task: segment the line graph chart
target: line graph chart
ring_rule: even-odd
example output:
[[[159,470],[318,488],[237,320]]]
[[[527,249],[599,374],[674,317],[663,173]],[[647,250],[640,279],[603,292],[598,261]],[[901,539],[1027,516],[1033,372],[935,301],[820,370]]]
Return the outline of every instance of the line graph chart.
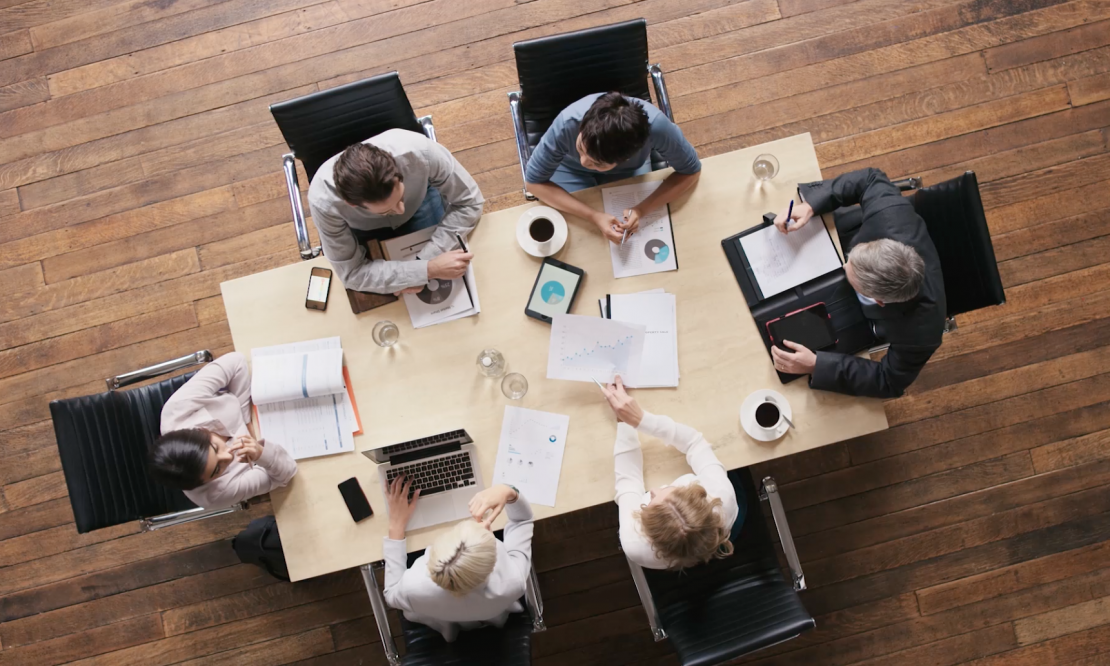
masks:
[[[549,351],[548,378],[582,381],[611,381],[615,374],[619,374],[627,381],[634,383],[639,371],[645,336],[644,326],[591,317],[572,315],[561,315],[553,319]]]

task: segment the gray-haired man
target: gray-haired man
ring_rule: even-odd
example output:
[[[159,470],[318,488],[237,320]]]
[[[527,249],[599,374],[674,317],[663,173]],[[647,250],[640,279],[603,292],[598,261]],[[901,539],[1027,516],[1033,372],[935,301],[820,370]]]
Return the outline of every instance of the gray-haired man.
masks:
[[[865,315],[871,322],[877,338],[891,345],[880,362],[843,354],[813,351],[785,340],[784,344],[795,350],[792,354],[773,347],[772,351],[776,369],[790,374],[811,374],[810,385],[814,388],[855,395],[888,398],[902,395],[941,343],[946,310],[944,286],[938,255],[923,220],[882,171],[870,168],[847,173],[832,180],[799,185],[798,192],[804,204],[794,206],[788,227],[785,210],[774,222],[783,234],[799,230],[813,215],[856,204],[860,205],[859,225],[849,229],[838,228],[847,258],[845,266],[846,277],[857,293]]]

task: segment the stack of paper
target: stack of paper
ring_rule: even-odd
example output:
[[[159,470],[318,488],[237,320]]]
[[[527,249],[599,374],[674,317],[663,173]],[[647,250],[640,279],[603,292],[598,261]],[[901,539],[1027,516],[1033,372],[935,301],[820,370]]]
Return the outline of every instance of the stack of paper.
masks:
[[[569,416],[508,406],[505,411],[493,479],[493,484],[507,484],[517,487],[531,503],[554,507],[555,503],[569,423]]]
[[[676,301],[674,294],[665,293],[663,289],[631,294],[613,294],[599,300],[602,316],[621,323],[643,325],[646,331],[641,364],[637,383],[632,384],[625,380],[625,385],[640,388],[667,387],[677,387],[679,380]]]
[[[639,218],[639,230],[626,238],[622,245],[610,242],[611,260],[615,277],[620,278],[674,270],[678,269],[672,225],[668,207],[662,206]],[[604,211],[619,220],[624,220],[624,212],[640,203],[659,187],[663,181],[652,181],[635,184],[612,187],[602,189]]]
[[[475,315],[481,311],[472,265],[462,277],[452,280],[432,280],[417,294],[404,294],[404,299],[414,328],[420,328]],[[382,245],[386,257],[393,261],[412,261],[427,243],[437,228],[429,227],[409,234],[384,241]]]
[[[296,459],[308,458],[355,450],[353,436],[361,431],[342,364],[343,353],[339,337],[335,337],[255,349],[252,350],[252,399],[255,405],[260,435],[279,443]]]

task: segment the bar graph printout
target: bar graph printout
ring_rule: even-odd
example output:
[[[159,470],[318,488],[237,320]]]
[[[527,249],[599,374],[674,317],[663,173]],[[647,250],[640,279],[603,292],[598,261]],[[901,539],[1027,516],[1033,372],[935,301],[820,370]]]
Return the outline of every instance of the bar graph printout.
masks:
[[[635,385],[638,381],[646,333],[646,326],[578,315],[558,315],[553,318],[550,342],[547,378],[589,382],[595,379],[601,382],[611,382],[614,376],[619,374],[625,382]]]

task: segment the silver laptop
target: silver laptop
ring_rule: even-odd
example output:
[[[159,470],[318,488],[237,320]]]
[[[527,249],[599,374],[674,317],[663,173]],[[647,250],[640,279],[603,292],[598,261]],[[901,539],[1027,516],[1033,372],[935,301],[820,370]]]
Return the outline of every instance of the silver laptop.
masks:
[[[383,492],[388,493],[389,486],[396,477],[403,476],[413,480],[412,491],[421,488],[420,499],[407,527],[411,530],[470,517],[469,500],[485,487],[478,463],[476,447],[467,432],[462,429],[363,452],[364,456],[379,464],[378,470]]]

